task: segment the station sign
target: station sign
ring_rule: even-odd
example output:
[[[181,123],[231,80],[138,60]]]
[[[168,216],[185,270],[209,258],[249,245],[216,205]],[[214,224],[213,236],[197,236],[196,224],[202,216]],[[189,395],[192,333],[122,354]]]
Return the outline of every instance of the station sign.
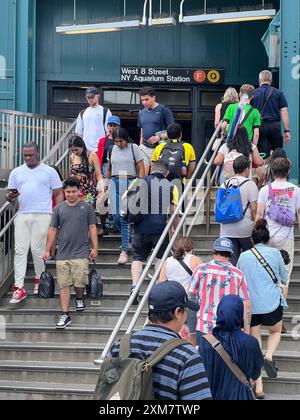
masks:
[[[219,85],[224,83],[224,69],[214,68],[180,68],[158,67],[140,67],[122,66],[121,69],[120,81],[123,83],[148,84],[168,84],[191,85]]]

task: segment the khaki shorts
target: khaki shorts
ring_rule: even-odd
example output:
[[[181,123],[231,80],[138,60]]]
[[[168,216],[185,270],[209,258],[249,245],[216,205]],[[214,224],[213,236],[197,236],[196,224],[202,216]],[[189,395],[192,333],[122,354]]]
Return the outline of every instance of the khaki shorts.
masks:
[[[140,146],[140,150],[141,150],[143,154],[144,162],[145,166],[151,167],[153,153],[154,153],[155,148],[151,148],[146,146],[143,144],[141,145]]]
[[[77,259],[73,260],[63,260],[57,261],[56,265],[57,271],[57,282],[60,290],[69,287],[74,286],[78,288],[84,288],[88,285],[89,263],[89,259]]]

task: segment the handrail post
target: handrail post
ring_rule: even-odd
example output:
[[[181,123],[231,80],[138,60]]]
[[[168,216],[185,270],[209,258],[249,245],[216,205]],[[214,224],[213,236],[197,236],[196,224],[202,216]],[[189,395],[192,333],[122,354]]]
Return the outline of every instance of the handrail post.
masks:
[[[206,235],[209,235],[210,225],[210,200],[211,184],[210,186],[211,178],[211,168],[209,168],[207,176],[207,189],[209,189],[209,192],[206,201]]]

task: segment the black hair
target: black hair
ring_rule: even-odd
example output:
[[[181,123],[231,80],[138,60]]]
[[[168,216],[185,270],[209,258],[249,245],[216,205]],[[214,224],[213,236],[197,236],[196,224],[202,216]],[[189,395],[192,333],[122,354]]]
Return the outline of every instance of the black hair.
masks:
[[[133,140],[130,138],[128,133],[124,128],[120,127],[115,130],[114,131],[112,135],[113,140],[117,140],[115,139],[119,138],[126,141],[128,143],[133,143]]]
[[[289,254],[288,252],[284,250],[280,250],[281,255],[284,261],[285,266],[286,265],[289,265],[291,261],[290,258]]]
[[[34,148],[37,153],[39,153],[39,147],[37,143],[32,141],[24,143],[23,148],[23,149],[28,148]]]
[[[290,161],[288,159],[284,158],[276,158],[271,164],[271,172],[274,178],[279,178],[284,179],[282,178],[287,178],[291,167]]]
[[[167,129],[168,138],[171,140],[179,139],[181,137],[182,133],[182,128],[180,124],[176,123],[171,123],[167,128]]]
[[[235,174],[240,174],[244,172],[245,170],[250,168],[251,161],[246,157],[244,156],[238,156],[233,162],[233,169]]]
[[[82,159],[82,163],[84,167],[84,171],[89,179],[91,174],[90,174],[88,157],[86,145],[83,139],[79,136],[76,135],[72,137],[69,142],[69,148],[73,147],[73,146],[81,148],[83,148]]]
[[[252,234],[252,240],[254,244],[255,245],[261,243],[265,244],[269,242],[270,238],[270,234],[267,225],[267,221],[264,219],[260,219],[255,223],[254,228]]]
[[[63,187],[64,191],[67,187],[77,187],[79,191],[80,187],[80,183],[75,177],[71,177],[67,179],[63,182]]]
[[[273,152],[271,156],[270,160],[273,161],[278,158],[286,158],[287,160],[287,155],[286,151],[282,148],[276,148]]]
[[[177,308],[177,307],[172,310],[161,312],[156,312],[149,310],[148,314],[148,318],[150,322],[155,323],[162,323],[164,324],[173,321],[175,318],[175,311]],[[184,312],[184,308],[180,308],[182,312],[183,310]]]
[[[240,153],[244,155],[248,159],[252,153],[252,147],[250,141],[249,143],[248,133],[245,127],[239,126],[237,129],[236,133],[232,140],[233,141],[228,142],[227,145],[229,152],[233,150],[235,150]]]
[[[156,93],[154,88],[147,86],[143,88],[139,91],[139,95],[142,96],[149,96],[153,97],[156,96]]]
[[[229,259],[232,257],[232,253],[231,252],[223,251],[219,251],[213,250],[213,254],[216,255],[222,256],[223,257]]]

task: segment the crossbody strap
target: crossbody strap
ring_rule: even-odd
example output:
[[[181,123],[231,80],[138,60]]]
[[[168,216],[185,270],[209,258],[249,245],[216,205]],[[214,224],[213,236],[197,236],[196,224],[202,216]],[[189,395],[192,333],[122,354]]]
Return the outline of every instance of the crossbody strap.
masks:
[[[270,266],[266,261],[264,258],[256,248],[252,248],[251,250],[252,252],[256,257],[264,268],[268,273],[272,279],[272,281],[276,284],[278,284],[278,280],[274,272]]]
[[[263,115],[265,111],[267,105],[272,95],[275,90],[273,87],[270,87],[270,90],[268,96],[261,112],[261,118],[263,118]]]
[[[244,126],[245,123],[250,116],[254,110],[254,109],[252,106],[248,111],[244,118],[241,122],[240,125],[243,126]]]
[[[179,338],[173,338],[175,339],[168,340],[159,346],[146,360],[147,364],[151,367],[155,366],[158,363],[168,354],[174,349],[184,344],[187,344],[187,342]]]
[[[211,334],[208,334],[202,337],[212,346],[212,347],[219,355],[228,367],[240,382],[248,387],[254,400],[256,400],[256,397],[252,388],[250,384],[245,375],[237,365],[233,362],[232,361],[230,356],[225,350],[221,343]]]
[[[193,272],[183,260],[178,260],[179,263],[190,276],[194,275],[193,274]]]

